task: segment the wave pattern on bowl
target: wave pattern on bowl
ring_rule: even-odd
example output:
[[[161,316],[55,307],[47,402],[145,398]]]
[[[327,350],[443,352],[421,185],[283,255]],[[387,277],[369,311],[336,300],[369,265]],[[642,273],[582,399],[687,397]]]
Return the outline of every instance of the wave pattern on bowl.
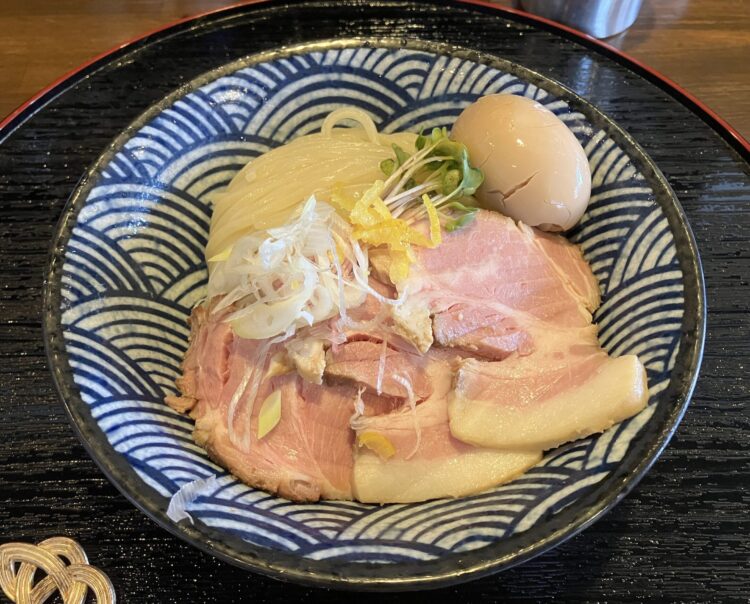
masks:
[[[349,48],[293,55],[247,66],[192,90],[140,127],[105,165],[78,216],[65,256],[61,309],[67,353],[80,394],[112,446],[133,467],[145,483],[167,498],[186,482],[213,474],[220,476],[220,489],[190,506],[194,519],[255,544],[315,559],[338,559],[350,562],[387,563],[436,559],[448,553],[472,550],[526,530],[580,498],[612,472],[654,410],[675,361],[683,313],[683,281],[670,228],[646,181],[611,138],[543,89],[482,63],[420,51],[388,48]],[[326,114],[341,105],[355,105],[367,111],[385,131],[450,125],[466,104],[487,93],[519,94],[534,98],[555,112],[579,138],[590,160],[593,176],[592,203],[571,237],[581,245],[602,287],[603,303],[596,316],[603,346],[614,355],[638,353],[648,369],[651,403],[642,413],[597,437],[578,441],[549,452],[540,464],[512,483],[469,498],[379,507],[350,502],[293,503],[243,485],[212,462],[191,439],[192,422],[168,408],[161,399],[171,393],[188,340],[187,315],[205,293],[206,275],[203,257],[210,219],[210,200],[248,160],[273,147],[318,128]]]

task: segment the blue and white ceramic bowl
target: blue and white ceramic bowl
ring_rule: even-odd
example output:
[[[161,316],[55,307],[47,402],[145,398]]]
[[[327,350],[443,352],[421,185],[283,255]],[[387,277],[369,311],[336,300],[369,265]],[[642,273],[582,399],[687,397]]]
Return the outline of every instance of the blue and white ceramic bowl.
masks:
[[[71,417],[89,451],[119,488],[160,524],[199,547],[238,564],[279,577],[320,584],[404,588],[455,582],[515,564],[553,546],[600,516],[631,488],[663,448],[685,409],[697,372],[702,344],[703,296],[697,253],[681,209],[663,177],[629,136],[593,107],[563,87],[517,65],[453,48],[422,44],[406,45],[386,41],[334,42],[251,57],[208,74],[153,107],[117,139],[74,193],[61,224],[47,289],[47,335],[54,373]],[[317,129],[328,112],[345,104],[361,107],[386,131],[451,125],[465,105],[487,93],[521,94],[545,104],[575,133],[589,157],[593,177],[592,200],[585,217],[569,236],[582,247],[601,285],[603,303],[596,315],[602,345],[613,355],[638,354],[647,367],[651,398],[641,414],[599,435],[550,451],[540,464],[512,483],[472,497],[382,507],[349,502],[294,503],[245,486],[212,462],[191,439],[192,422],[161,402],[172,392],[188,342],[187,316],[206,291],[206,269],[203,258],[213,198],[245,163],[262,152]],[[173,524],[165,514],[170,496],[186,482],[215,474],[221,478],[215,492],[196,501],[189,510],[196,522]]]

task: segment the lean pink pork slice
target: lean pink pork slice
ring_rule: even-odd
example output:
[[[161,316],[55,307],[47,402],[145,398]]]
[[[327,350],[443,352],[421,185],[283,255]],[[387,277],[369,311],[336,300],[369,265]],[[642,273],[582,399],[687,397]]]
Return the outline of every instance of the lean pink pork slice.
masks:
[[[560,236],[547,234],[493,213],[480,211],[472,224],[446,237],[440,246],[431,250],[421,250],[407,284],[413,298],[431,309],[436,342],[466,351],[476,358],[462,361],[448,407],[452,435],[474,445],[507,449],[546,449],[605,429],[643,409],[648,397],[645,370],[635,355],[612,360],[598,345],[591,315],[600,302],[597,282],[579,249]]]
[[[340,381],[364,387],[376,393],[391,397],[408,398],[409,394],[403,382],[410,384],[416,399],[423,400],[430,396],[433,386],[426,371],[428,359],[417,354],[394,350],[387,347],[383,349],[382,343],[365,340],[354,340],[332,348],[326,354],[325,374],[330,381],[336,382]],[[381,376],[381,357],[383,361]]]
[[[447,405],[455,369],[462,358],[456,354],[433,348],[425,357],[426,375],[434,386],[429,398],[412,409],[407,404],[387,414],[360,417],[352,423],[359,435],[369,432],[379,434],[394,446],[394,456],[385,459],[363,446],[356,448],[353,477],[355,498],[363,502],[382,503],[405,503],[422,501],[439,497],[457,497],[472,494],[509,481],[526,471],[541,459],[541,451],[506,451],[471,446],[456,439],[450,434]]]
[[[348,425],[357,389],[344,386],[320,386],[304,380],[295,371],[262,380],[250,415],[247,401],[249,387],[242,388],[262,360],[261,371],[266,372],[270,358],[284,349],[280,343],[261,355],[262,342],[237,338],[226,323],[200,306],[195,309],[191,318],[192,330],[190,346],[183,365],[184,373],[178,384],[183,396],[167,398],[167,404],[179,411],[188,411],[195,420],[194,440],[218,463],[248,484],[297,501],[312,501],[320,499],[352,499],[351,485],[353,433]],[[270,434],[258,441],[258,415],[262,402],[274,390],[281,391],[281,419]],[[233,400],[238,392],[232,432],[230,436],[228,422]]]
[[[480,210],[471,224],[444,236],[442,244],[434,249],[419,249],[417,263],[412,267],[406,285],[409,297],[427,303],[436,316],[454,306],[489,308],[508,314],[513,313],[512,319],[527,317],[566,327],[583,327],[591,323],[591,313],[599,304],[598,285],[579,249],[562,237],[546,234],[496,213]],[[451,336],[442,333],[442,328],[436,335],[439,341],[450,342]],[[463,320],[458,312],[446,326]]]

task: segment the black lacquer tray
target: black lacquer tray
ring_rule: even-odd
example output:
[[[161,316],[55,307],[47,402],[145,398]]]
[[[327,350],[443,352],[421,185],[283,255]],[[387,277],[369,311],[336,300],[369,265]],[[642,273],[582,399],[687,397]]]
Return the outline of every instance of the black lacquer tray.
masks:
[[[98,60],[51,87],[7,119],[0,130],[2,295],[3,325],[2,353],[8,360],[1,374],[6,385],[0,476],[6,503],[0,511],[3,539],[37,540],[61,532],[79,538],[98,565],[110,572],[124,601],[229,601],[236,597],[301,593],[298,588],[249,575],[183,545],[150,523],[106,483],[71,434],[45,367],[40,328],[40,287],[53,227],[75,183],[107,144],[147,107],[200,74],[244,55],[314,40],[347,37],[415,38],[467,47],[518,63],[566,85],[626,129],[661,169],[686,212],[698,240],[708,284],[709,337],[704,370],[694,404],[672,446],[642,485],[604,520],[570,542],[519,569],[460,588],[465,597],[542,597],[556,592],[567,597],[615,599],[637,570],[639,577],[631,588],[644,598],[659,591],[686,600],[696,596],[682,580],[711,576],[712,568],[736,568],[735,581],[715,584],[733,598],[748,592],[739,563],[748,556],[745,544],[731,537],[745,532],[742,487],[748,483],[741,434],[748,422],[742,378],[747,352],[747,300],[741,294],[748,280],[747,234],[750,187],[746,144],[710,112],[654,74],[584,37],[523,15],[472,4],[403,3],[349,4],[267,2],[238,7],[190,20],[137,41]],[[654,558],[653,569],[644,570],[637,562],[639,555]],[[710,534],[713,539],[709,547],[698,547]]]

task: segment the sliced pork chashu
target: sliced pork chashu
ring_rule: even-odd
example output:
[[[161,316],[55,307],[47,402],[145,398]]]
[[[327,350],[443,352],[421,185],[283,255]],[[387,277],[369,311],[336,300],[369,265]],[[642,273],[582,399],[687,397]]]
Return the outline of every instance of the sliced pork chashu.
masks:
[[[578,248],[562,237],[549,235],[526,226],[517,224],[511,219],[489,211],[479,211],[476,218],[468,225],[444,236],[441,245],[433,249],[418,249],[417,261],[410,270],[409,278],[400,288],[406,288],[414,303],[426,303],[435,315],[455,305],[482,306],[489,300],[500,308],[509,309],[558,326],[581,327],[591,324],[591,313],[599,304],[599,292],[597,282]]]
[[[183,396],[167,398],[167,403],[178,411],[189,411],[195,421],[194,440],[205,449],[211,458],[248,484],[297,501],[312,501],[320,499],[351,499],[352,451],[354,436],[349,424],[356,389],[344,386],[322,386],[303,379],[294,371],[261,379],[254,405],[248,405],[250,377],[256,369],[266,374],[272,358],[285,350],[281,344],[274,345],[263,354],[264,342],[237,338],[220,316],[211,314],[203,305],[193,311],[191,343],[183,365],[184,375],[177,381]],[[281,418],[270,434],[258,440],[258,416],[264,400],[273,390],[281,393]],[[229,410],[235,397],[237,401],[231,436],[228,423]]]
[[[394,448],[389,458],[362,445],[356,448],[353,475],[354,498],[364,502],[383,503],[406,503],[444,497],[458,497],[476,493],[511,480],[537,463],[541,458],[541,451],[505,451],[472,446],[460,441],[450,434],[448,412],[448,398],[452,390],[453,373],[460,360],[455,354],[433,348],[426,356],[426,374],[433,388],[429,397],[413,409],[407,404],[389,413],[361,417],[354,422],[358,435],[376,434]]]
[[[498,215],[481,211],[473,224],[445,237],[444,244],[433,250],[421,250],[409,278],[407,303],[387,311],[372,297],[348,314],[356,322],[345,329],[343,344],[298,334],[297,339],[276,345],[236,337],[226,323],[202,306],[193,312],[191,342],[177,385],[183,395],[166,399],[176,411],[188,411],[196,421],[194,437],[212,458],[247,483],[294,500],[351,499],[374,503],[407,502],[475,493],[511,480],[539,461],[542,450],[604,429],[642,409],[648,397],[644,369],[636,357],[609,358],[599,346],[590,315],[600,302],[597,284],[579,250],[561,237],[543,234]],[[264,399],[273,391],[281,393],[281,419],[270,433],[258,440],[258,415]],[[260,365],[263,376],[253,405],[248,405],[248,377]],[[389,447],[356,446],[355,435],[376,434]],[[366,409],[350,426],[354,403],[361,391]],[[239,400],[231,432],[227,421],[233,400]],[[393,290],[381,284],[382,294],[392,296]],[[267,375],[269,364],[277,368]]]
[[[394,350],[387,346],[383,349],[383,343],[364,340],[355,340],[331,348],[326,355],[325,374],[330,383],[342,382],[364,387],[375,393],[388,397],[408,398],[409,394],[407,387],[411,388],[416,398],[421,401],[430,396],[434,387],[427,372],[429,360],[418,354]]]
[[[412,503],[438,498],[459,497],[471,495],[511,481],[538,463],[543,455],[539,452],[520,451],[504,451],[486,448],[470,447],[453,439],[450,446],[446,446],[434,457],[421,456],[414,459],[383,459],[376,454],[368,451],[359,452],[354,459],[354,493],[357,500],[367,503]]]
[[[560,236],[546,234],[493,213],[480,211],[474,223],[446,237],[439,248],[421,251],[406,287],[432,309],[435,339],[439,344],[469,352],[475,357],[462,362],[448,406],[451,433],[458,439],[475,445],[508,449],[545,449],[604,430],[640,411],[648,403],[646,372],[635,355],[612,360],[599,346],[591,314],[601,302],[597,282],[579,249]]]
[[[632,355],[612,359],[602,352],[569,351],[557,364],[540,364],[536,355],[510,358],[500,362],[483,362],[472,359],[464,362],[458,372],[455,389],[449,403],[451,432],[456,438],[480,446],[513,449],[550,449],[567,442],[601,432],[641,411],[648,401],[645,370],[636,357]]]

